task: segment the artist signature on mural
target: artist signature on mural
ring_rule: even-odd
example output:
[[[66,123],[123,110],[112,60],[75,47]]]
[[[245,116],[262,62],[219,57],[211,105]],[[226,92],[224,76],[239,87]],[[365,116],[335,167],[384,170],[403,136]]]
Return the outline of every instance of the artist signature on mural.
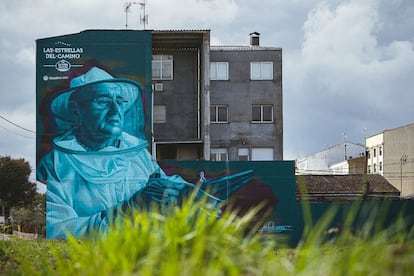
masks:
[[[277,224],[273,221],[269,221],[261,227],[258,231],[260,233],[284,233],[293,231],[293,226],[289,225],[275,225]]]

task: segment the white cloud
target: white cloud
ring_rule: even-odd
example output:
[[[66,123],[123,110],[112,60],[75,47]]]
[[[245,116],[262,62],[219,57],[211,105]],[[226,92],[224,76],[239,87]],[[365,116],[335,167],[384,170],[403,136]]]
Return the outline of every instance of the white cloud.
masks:
[[[22,48],[17,52],[14,60],[20,65],[23,66],[27,67],[27,65],[31,69],[33,68],[33,64],[35,64],[35,49],[33,48]]]
[[[409,87],[414,87],[414,80],[411,75],[414,70],[414,53],[412,40],[394,41],[389,44],[378,44],[378,31],[381,27],[381,23],[377,1],[352,1],[343,1],[337,6],[329,6],[325,1],[309,12],[308,19],[303,23],[304,38],[301,51],[291,52],[284,56],[285,63],[284,86],[286,123],[285,124],[286,141],[293,141],[288,150],[293,156],[296,149],[294,145],[306,144],[303,151],[312,152],[322,148],[323,144],[333,144],[341,142],[340,132],[348,132],[348,138],[354,142],[363,142],[364,135],[371,134],[414,121],[412,107],[413,97]],[[295,130],[299,126],[303,131]],[[368,127],[369,133],[363,132]]]
[[[363,142],[363,136],[414,121],[414,113],[410,112],[414,98],[411,88],[414,84],[414,55],[413,51],[414,5],[413,0],[294,0],[290,1],[276,0],[257,2],[246,0],[147,0],[146,12],[149,16],[148,29],[164,30],[183,29],[211,29],[211,42],[215,45],[249,45],[249,32],[256,31],[261,33],[261,46],[283,47],[283,68],[285,159],[317,151],[327,144],[331,145],[342,141],[342,133],[346,132],[349,139],[355,142]],[[18,123],[31,129],[35,119],[35,75],[34,52],[36,39],[79,32],[88,29],[125,29],[125,1],[75,0],[67,1],[45,0],[21,0],[17,1],[0,1],[0,75],[1,91],[0,113]],[[1,128],[0,155],[7,153],[26,157],[34,161],[35,142],[9,133]],[[128,15],[130,29],[142,29],[138,18],[143,11],[135,4]],[[0,125],[18,131],[3,121]]]
[[[149,2],[148,1],[149,24],[149,28],[160,29],[179,29],[183,28],[192,29],[199,29],[210,28],[216,25],[229,23],[233,21],[237,15],[239,10],[238,6],[235,0],[188,0],[174,1],[154,0]]]
[[[305,57],[318,62],[333,58],[340,60],[348,59],[357,60],[360,62],[370,62],[376,55],[376,50],[377,44],[375,34],[376,29],[378,25],[378,14],[376,4],[371,1],[350,1],[333,9],[326,4],[322,4],[310,12],[308,19],[304,25],[304,40],[302,52]]]

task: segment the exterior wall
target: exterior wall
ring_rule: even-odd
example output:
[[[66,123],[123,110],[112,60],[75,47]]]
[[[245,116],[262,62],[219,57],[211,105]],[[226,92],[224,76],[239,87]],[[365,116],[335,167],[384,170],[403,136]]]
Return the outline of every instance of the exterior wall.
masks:
[[[329,166],[351,159],[361,156],[365,154],[365,147],[362,145],[347,142],[329,148],[304,158],[299,159],[296,161],[297,171],[298,174],[328,174],[332,173]]]
[[[173,55],[173,80],[153,80],[153,85],[161,83],[163,87],[162,91],[154,91],[154,105],[161,105],[166,107],[166,121],[162,123],[154,122],[153,127],[155,155],[158,160],[171,159],[179,160],[210,159],[210,148],[226,150],[228,160],[239,160],[239,149],[244,152],[248,151],[249,156],[248,161],[256,156],[258,160],[262,157],[267,160],[283,160],[283,114],[282,91],[282,52],[281,48],[253,46],[231,47],[210,47],[209,31],[153,31],[153,55]],[[250,80],[250,65],[252,61],[264,61],[273,63],[273,80]],[[273,105],[273,122],[252,123],[252,104]],[[224,61],[229,63],[229,80],[221,81],[210,81],[210,62]],[[210,105],[228,105],[228,123],[210,123]]]
[[[348,160],[349,168],[349,174],[366,174],[367,172],[367,168],[366,166],[367,162],[367,158],[365,155],[357,158],[353,158]]]
[[[205,152],[209,152],[209,144],[208,121],[206,123],[204,118],[209,118],[209,64],[208,60],[210,39],[209,31],[153,31],[153,55],[171,55],[173,59],[173,80],[158,80],[153,78],[153,85],[162,84],[162,91],[153,90],[153,105],[166,106],[166,122],[154,122],[153,131],[156,156],[157,160],[196,160],[205,158]]]
[[[376,135],[366,138],[367,161],[367,172],[373,174],[379,174],[384,176],[384,137],[383,133],[381,133]]]
[[[252,149],[257,148],[273,148],[273,160],[283,160],[283,127],[282,82],[282,50],[279,48],[264,48],[257,46],[253,47],[212,47],[210,50],[210,62],[229,62],[229,80],[211,80],[210,84],[211,88],[211,105],[228,105],[228,123],[213,123],[210,125],[211,143],[211,148],[226,148],[228,151],[228,156],[229,160],[238,160],[238,148],[249,148],[249,159],[252,155]],[[255,61],[273,61],[273,80],[250,80],[250,62]],[[252,123],[252,104],[268,104],[273,105],[273,122],[269,123]]]
[[[167,106],[166,111],[166,123],[154,123],[154,134],[157,141],[169,141],[176,140],[180,141],[195,140],[199,139],[199,126],[198,117],[199,119],[198,108],[199,103],[197,70],[198,68],[197,49],[183,50],[178,49],[174,50],[161,52],[153,51],[154,55],[160,54],[173,56],[173,80],[154,80],[153,83],[163,83],[163,91],[154,91],[154,105],[163,105]]]
[[[409,125],[393,129],[384,131],[384,177],[394,186],[401,191],[402,196],[414,196],[414,124]]]
[[[349,164],[347,160],[344,160],[344,161],[334,164],[330,166],[329,167],[329,173],[336,175],[350,174],[349,173]]]
[[[355,174],[365,174],[366,172],[366,156],[360,156],[362,157],[352,158],[348,159],[335,164],[329,166],[329,173],[332,174],[336,175]]]

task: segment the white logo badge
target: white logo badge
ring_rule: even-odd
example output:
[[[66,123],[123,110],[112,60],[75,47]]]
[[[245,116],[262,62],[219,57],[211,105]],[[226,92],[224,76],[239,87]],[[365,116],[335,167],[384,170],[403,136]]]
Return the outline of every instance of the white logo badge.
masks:
[[[71,65],[68,61],[64,60],[62,60],[58,61],[55,65],[56,70],[58,70],[60,72],[65,72],[70,70],[71,69]]]

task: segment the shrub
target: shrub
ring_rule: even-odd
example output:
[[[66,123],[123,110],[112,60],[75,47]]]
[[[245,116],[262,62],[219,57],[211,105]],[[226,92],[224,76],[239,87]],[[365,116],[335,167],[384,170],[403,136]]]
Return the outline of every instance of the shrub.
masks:
[[[157,212],[136,213],[131,220],[116,224],[107,235],[97,235],[87,239],[70,238],[66,241],[21,241],[17,240],[0,242],[0,274],[27,275],[198,275],[365,275],[410,275],[414,269],[414,234],[412,226],[407,225],[402,218],[391,227],[384,229],[380,227],[383,209],[379,208],[377,213],[373,213],[360,230],[355,231],[352,223],[356,216],[356,211],[351,211],[340,232],[333,239],[327,239],[326,231],[331,223],[336,210],[332,209],[314,224],[310,221],[301,242],[295,247],[289,248],[278,242],[271,236],[261,236],[255,229],[249,230],[250,223],[259,210],[253,210],[240,218],[233,212],[225,213],[217,220],[217,214],[199,204],[184,204],[183,208],[170,210],[164,215]]]

